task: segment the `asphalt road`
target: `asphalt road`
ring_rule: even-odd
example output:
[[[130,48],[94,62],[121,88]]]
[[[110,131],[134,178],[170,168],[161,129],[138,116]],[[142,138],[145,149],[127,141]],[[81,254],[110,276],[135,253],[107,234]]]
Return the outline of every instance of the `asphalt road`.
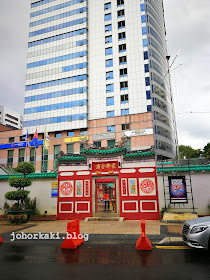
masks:
[[[101,280],[120,279],[142,279],[151,280],[156,279],[185,280],[192,279],[201,280],[210,279],[210,253],[207,251],[194,250],[181,246],[164,247],[156,248],[153,243],[153,251],[135,251],[135,242],[131,241],[126,243],[126,241],[102,241],[98,240],[84,243],[77,250],[62,250],[60,247],[62,241],[50,240],[52,241],[41,241],[7,241],[0,245],[0,279],[5,280],[46,279],[44,280],[61,279],[97,279]]]

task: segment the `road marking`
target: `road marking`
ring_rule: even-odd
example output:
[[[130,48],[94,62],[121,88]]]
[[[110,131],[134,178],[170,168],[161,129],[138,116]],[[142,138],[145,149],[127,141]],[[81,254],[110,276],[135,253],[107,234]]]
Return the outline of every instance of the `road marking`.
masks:
[[[158,249],[192,249],[190,247],[186,246],[154,246]]]

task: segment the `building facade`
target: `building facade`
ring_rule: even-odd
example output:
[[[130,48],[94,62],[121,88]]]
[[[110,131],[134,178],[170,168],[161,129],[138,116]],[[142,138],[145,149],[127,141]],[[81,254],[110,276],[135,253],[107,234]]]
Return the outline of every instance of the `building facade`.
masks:
[[[21,114],[4,106],[0,105],[0,124],[1,124],[8,127],[12,129],[18,129],[22,128],[22,122],[23,118]]]
[[[175,158],[177,141],[173,105],[173,99],[171,93],[165,30],[164,13],[162,0],[155,1],[131,0],[47,0],[37,1],[31,0],[31,7],[29,37],[24,112],[23,133],[33,134],[37,127],[38,133],[44,133],[46,127],[49,133],[63,133],[69,136],[87,135],[91,144],[92,143],[97,147],[113,146],[124,134],[130,137],[130,150],[143,150],[155,145],[157,157],[164,158]]]

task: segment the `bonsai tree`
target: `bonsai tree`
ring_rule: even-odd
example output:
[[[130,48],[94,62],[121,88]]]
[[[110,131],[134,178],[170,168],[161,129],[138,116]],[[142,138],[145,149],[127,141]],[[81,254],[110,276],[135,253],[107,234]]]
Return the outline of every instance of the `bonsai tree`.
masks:
[[[21,162],[14,170],[18,173],[23,173],[24,177],[10,177],[8,180],[10,186],[17,189],[15,190],[17,191],[12,191],[5,193],[5,199],[12,201],[16,201],[13,208],[16,210],[21,210],[25,208],[24,203],[27,199],[30,192],[27,190],[25,190],[25,188],[31,186],[32,182],[32,180],[25,176],[29,174],[35,172],[35,168],[33,164],[31,163],[25,162]]]

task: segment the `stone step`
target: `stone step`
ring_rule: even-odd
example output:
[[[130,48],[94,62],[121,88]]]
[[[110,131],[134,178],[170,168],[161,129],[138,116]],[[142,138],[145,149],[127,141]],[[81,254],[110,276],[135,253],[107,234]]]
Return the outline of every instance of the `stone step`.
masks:
[[[91,221],[116,221],[123,222],[125,220],[124,217],[106,217],[102,216],[104,217],[86,217],[84,221],[86,222]]]

